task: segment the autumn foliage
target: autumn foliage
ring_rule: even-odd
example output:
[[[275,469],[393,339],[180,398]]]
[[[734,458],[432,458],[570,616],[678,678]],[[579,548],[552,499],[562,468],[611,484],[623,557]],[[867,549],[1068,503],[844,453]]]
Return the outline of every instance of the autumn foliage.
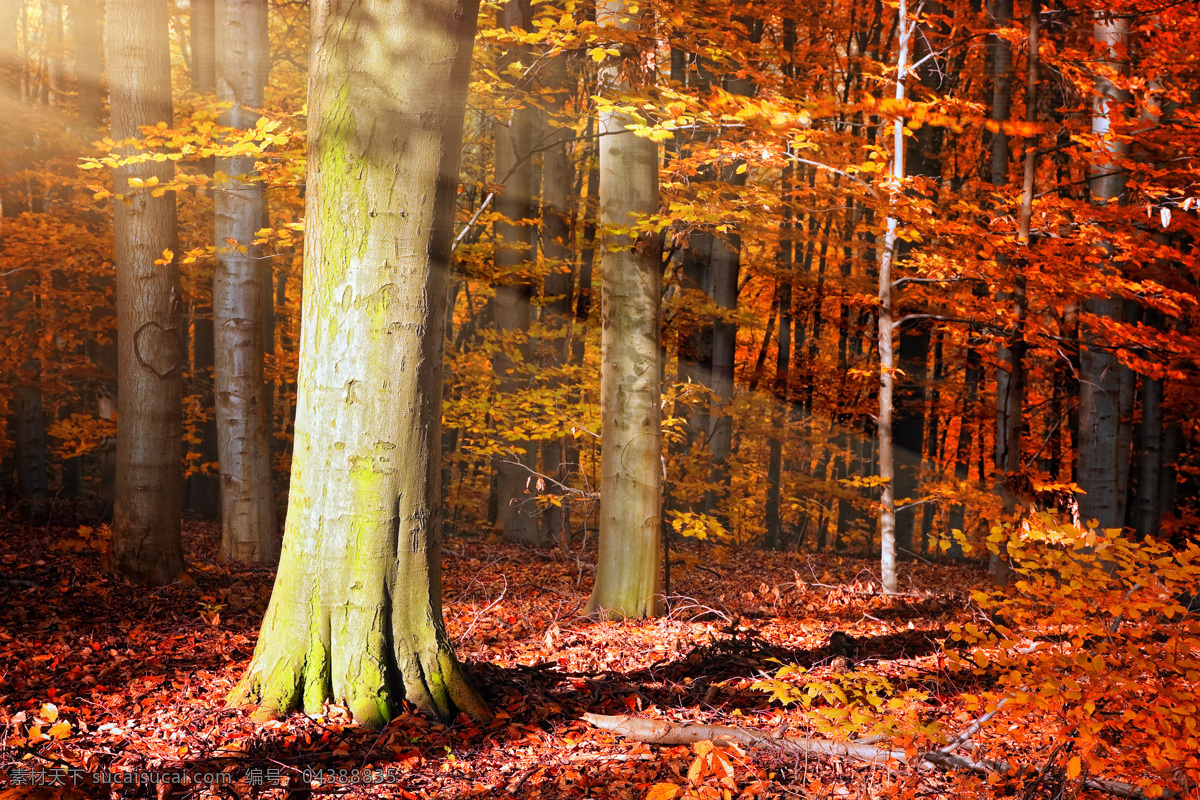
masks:
[[[399,796],[727,797],[1190,796],[1200,790],[1197,423],[1198,82],[1195,4],[1125,0],[754,3],[651,0],[631,31],[599,25],[592,2],[532,2],[521,25],[508,25],[504,2],[482,7],[467,107],[449,296],[441,452],[449,631],[498,714],[494,724],[434,723],[404,713],[375,740],[353,727],[342,710],[260,726],[220,703],[246,663],[270,587],[268,568],[217,563],[212,538],[219,489],[214,406],[213,269],[224,247],[252,251],[266,277],[263,342],[274,493],[284,518],[297,394],[304,235],[307,4],[270,2],[271,73],[261,118],[247,131],[221,125],[222,104],[198,76],[204,48],[193,16],[206,2],[172,5],[174,117],[119,143],[90,114],[88,4],[0,0],[0,496],[8,513],[0,586],[11,598],[0,635],[1,769],[86,767],[95,772],[194,768],[231,775],[239,797],[257,793],[248,772],[280,765],[295,789],[309,768],[395,771],[379,792]],[[157,263],[180,268],[185,545],[195,583],[148,595],[104,574],[99,563],[111,515],[117,372],[113,224],[114,168],[169,160],[175,177],[133,182],[128,192],[175,198],[176,238]],[[591,586],[600,484],[601,260],[604,237],[628,233],[660,245],[665,619],[608,623],[576,619]],[[597,113],[615,110],[634,116],[637,133],[661,146],[659,210],[621,231],[599,226]],[[250,157],[267,201],[253,245],[213,240],[215,163]],[[650,747],[579,722],[588,713],[750,729],[779,744],[722,739]],[[894,495],[899,592],[880,594],[882,485]],[[893,378],[894,480],[880,478],[880,386]],[[790,737],[876,748],[878,760],[788,750]],[[880,314],[890,314],[896,364],[881,368]],[[597,86],[597,65],[617,63],[621,94]],[[497,307],[524,302],[525,324],[500,324]],[[878,285],[884,257],[892,259],[886,309]],[[532,526],[514,537],[504,519],[519,512]],[[498,487],[500,474],[519,475],[512,497]]]

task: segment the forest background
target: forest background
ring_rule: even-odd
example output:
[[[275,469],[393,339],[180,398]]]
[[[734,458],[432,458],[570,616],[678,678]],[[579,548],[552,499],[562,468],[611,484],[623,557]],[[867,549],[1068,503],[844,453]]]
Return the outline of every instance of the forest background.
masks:
[[[1005,547],[1040,538],[1060,541],[1123,529],[1185,548],[1195,525],[1195,293],[1195,12],[1189,3],[1069,4],[836,4],[808,7],[703,3],[651,6],[628,35],[599,30],[591,7],[570,3],[485,5],[472,69],[448,319],[442,479],[449,533],[491,530],[501,539],[573,549],[594,530],[600,454],[596,113],[615,109],[637,116],[643,136],[662,144],[661,210],[641,223],[662,245],[661,343],[664,393],[664,533],[782,549],[879,554],[890,534],[902,560],[985,555],[991,539],[993,577],[1003,582]],[[106,134],[99,4],[7,1],[0,7],[5,113],[3,167],[5,347],[1,355],[6,505],[37,520],[81,508],[100,514],[112,496],[116,393],[112,207],[126,198],[107,176],[130,145]],[[192,2],[171,11],[172,114],[138,138],[148,161],[175,163],[173,175],[135,179],[131,186],[174,201],[176,220],[159,266],[179,270],[179,357],[164,366],[182,377],[184,511],[209,519],[221,513],[214,365],[225,355],[214,320],[213,276],[231,259],[250,264],[257,298],[268,429],[258,454],[272,456],[237,482],[258,494],[254,525],[268,531],[284,506],[295,402],[303,232],[306,4],[269,5],[269,80],[253,120],[232,120],[217,96],[218,27],[212,2]],[[251,175],[266,197],[253,237],[213,232],[230,175]],[[621,97],[599,93],[595,66],[617,56],[638,67]],[[1159,586],[1172,598],[1187,580]]]
[[[709,3],[661,11],[629,43],[653,69],[622,104],[640,113],[648,136],[663,143],[662,213],[645,222],[664,240],[662,328],[668,523],[677,531],[790,548],[877,550],[880,258],[889,219],[898,235],[893,281],[897,538],[902,555],[927,557],[957,529],[978,544],[1002,518],[1001,496],[1079,506],[1079,519],[1147,534],[1182,535],[1193,515],[1193,369],[1192,66],[1185,6],[1040,9],[1040,79],[1027,88],[1028,29],[1007,9],[922,5],[907,36],[906,96],[895,100],[898,15],[891,4],[841,4],[798,16],[763,6],[752,15]],[[599,420],[595,278],[595,64],[605,53],[587,7],[538,5],[501,24],[499,7],[484,10],[467,123],[447,363],[445,487],[450,527],[472,531],[498,523],[504,536],[542,543],[582,529],[595,498]],[[97,7],[12,2],[3,21],[9,113],[4,182],[6,315],[4,448],[6,497],[31,511],[110,498],[115,379],[110,187],[101,173],[79,170],[103,130]],[[202,3],[172,15],[175,121],[144,140],[179,165],[175,177],[157,188],[178,198],[177,244],[163,257],[180,263],[187,511],[218,514],[212,367],[212,277],[218,249],[213,232],[213,155],[229,135],[213,92],[215,47]],[[269,84],[257,127],[234,138],[256,162],[267,196],[252,255],[262,272],[264,347],[276,504],[284,501],[294,403],[302,234],[305,7],[271,6]],[[907,169],[894,176],[891,128],[902,120]],[[1032,169],[1031,217],[1019,226],[1025,168]],[[1106,174],[1120,178],[1111,199],[1088,189]],[[1104,52],[1092,26],[1117,30]]]

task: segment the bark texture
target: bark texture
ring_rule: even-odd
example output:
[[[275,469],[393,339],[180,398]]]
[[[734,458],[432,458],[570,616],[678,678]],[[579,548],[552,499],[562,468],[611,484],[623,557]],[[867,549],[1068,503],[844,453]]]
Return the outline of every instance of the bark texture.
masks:
[[[254,158],[218,158],[216,171],[227,176],[215,193],[215,239],[218,255],[213,284],[213,333],[215,349],[215,402],[221,489],[222,559],[274,563],[278,560],[280,538],[276,523],[263,358],[264,342],[263,298],[270,295],[270,284],[264,285],[259,249],[253,244],[263,213],[263,186],[253,178]],[[222,116],[221,123],[237,129],[252,129],[260,115],[268,71],[267,0],[217,0],[218,101],[234,104]]]
[[[289,508],[279,572],[252,663],[229,701],[258,703],[257,718],[268,718],[296,708],[317,713],[327,699],[345,705],[358,723],[380,728],[407,702],[426,713],[449,719],[461,710],[479,719],[490,715],[454,655],[443,626],[440,591],[440,539],[442,519],[439,459],[445,300],[468,68],[478,6],[471,0],[321,0],[313,4],[303,309],[295,441]]]
[[[605,232],[602,253],[602,292],[601,387],[602,449],[599,548],[596,581],[587,612],[601,610],[609,616],[641,618],[662,613],[660,516],[662,489],[660,395],[660,275],[658,236],[654,234],[631,235],[627,230],[640,216],[658,212],[658,147],[652,140],[637,137],[627,129],[635,121],[627,114],[615,109],[600,114],[600,219]],[[635,29],[639,22],[622,0],[609,0],[598,9],[598,21],[604,26]],[[600,69],[600,91],[611,97],[621,92],[627,81],[620,60],[611,57]]]
[[[114,216],[118,339],[118,420],[115,497],[109,565],[122,575],[137,582],[155,585],[175,581],[185,574],[180,533],[181,479],[181,370],[183,363],[179,274],[173,258],[163,258],[174,244],[175,198],[169,191],[157,197],[148,189],[130,191],[129,178],[171,180],[174,162],[150,162],[119,167],[113,174],[117,199]],[[172,120],[167,6],[163,3],[128,0],[108,0],[106,25],[107,61],[111,69],[110,106],[112,137],[118,142],[138,135],[141,127]]]
[[[1084,521],[1097,520],[1101,529],[1121,528],[1124,522],[1122,488],[1122,475],[1127,474],[1128,447],[1121,453],[1121,401],[1123,369],[1111,351],[1105,348],[1100,340],[1104,326],[1088,324],[1086,316],[1082,326],[1084,334],[1080,355],[1080,398],[1077,461],[1077,483],[1086,492],[1079,497],[1080,514]],[[1093,35],[1102,59],[1097,80],[1091,129],[1100,141],[1090,180],[1093,203],[1099,207],[1124,201],[1126,179],[1118,161],[1128,155],[1129,143],[1112,135],[1113,122],[1119,117],[1125,94],[1111,81],[1112,73],[1119,69],[1128,36],[1128,18],[1113,17],[1096,20]],[[1084,300],[1084,311],[1093,316],[1121,320],[1124,304],[1120,298],[1101,297]]]
[[[884,239],[880,255],[878,283],[878,346],[880,365],[879,409],[877,417],[877,429],[881,494],[880,503],[881,575],[882,587],[885,592],[898,592],[898,578],[896,570],[896,527],[895,452],[892,426],[896,383],[896,357],[894,346],[893,268],[898,245],[898,219],[889,215],[886,219]],[[895,99],[899,104],[905,97],[905,74],[908,68],[908,52],[914,24],[908,17],[906,0],[900,0],[898,23],[899,31]],[[898,117],[893,126],[892,177],[898,183],[905,177],[905,160],[904,120]]]
[[[217,70],[216,41],[216,8],[218,0],[191,0],[190,25],[190,39],[191,56],[190,75],[192,89],[198,92],[210,92],[214,90]]]
[[[571,188],[576,179],[567,143],[574,135],[570,127],[559,127],[569,99],[568,55],[563,53],[552,58],[546,69],[546,82],[551,91],[542,120],[550,143],[560,142],[545,152],[542,170],[542,254],[551,265],[543,284],[543,317],[547,334],[540,348],[539,363],[556,372],[568,361],[567,348],[571,331],[571,305],[574,262],[572,244],[572,205]],[[573,463],[578,460],[571,452],[570,437],[564,436],[541,445],[544,472],[564,486],[569,482]],[[560,486],[548,486],[547,491],[563,496],[561,505],[544,509],[541,515],[543,538],[566,548],[570,539],[569,502]]]

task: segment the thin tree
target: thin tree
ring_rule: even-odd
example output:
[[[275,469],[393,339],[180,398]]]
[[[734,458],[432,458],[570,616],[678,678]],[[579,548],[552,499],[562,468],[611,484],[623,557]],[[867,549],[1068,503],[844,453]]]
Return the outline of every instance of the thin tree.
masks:
[[[474,0],[318,0],[312,7],[304,289],[295,441],[288,515],[279,571],[252,662],[229,701],[257,703],[256,718],[268,718],[297,708],[316,714],[327,699],[345,705],[358,723],[379,728],[401,710],[403,703],[446,719],[461,711],[481,719],[490,715],[454,655],[442,621],[440,576],[442,515],[439,466],[445,302],[469,62],[477,11]]]
[[[899,591],[896,569],[896,523],[894,442],[892,425],[896,380],[896,356],[894,348],[894,336],[897,323],[894,317],[892,273],[899,242],[897,217],[890,212],[886,218],[883,245],[880,255],[878,285],[878,347],[880,363],[880,383],[877,428],[881,490],[880,508],[881,570],[883,590],[888,593]],[[909,48],[916,21],[908,18],[907,0],[899,0],[898,17],[898,51],[895,84],[895,99],[899,107],[905,97]],[[905,155],[904,118],[898,114],[893,124],[893,145],[890,194],[899,192],[905,177]]]
[[[271,292],[259,266],[260,251],[253,243],[263,214],[263,186],[253,178],[254,157],[218,158],[215,169],[225,178],[214,195],[217,258],[213,286],[216,423],[221,482],[222,559],[273,563],[278,560],[279,542],[272,486],[272,472],[263,359],[263,297]],[[233,104],[222,116],[221,122],[235,129],[253,129],[262,109],[268,68],[267,0],[219,0],[217,7],[217,94],[220,101]]]
[[[77,114],[81,124],[90,127],[99,125],[102,115],[102,49],[99,0],[71,0],[70,15],[74,37]]]
[[[641,618],[662,613],[660,524],[662,483],[662,441],[660,411],[660,272],[659,237],[653,232],[629,233],[640,217],[658,212],[658,144],[636,135],[628,129],[637,119],[619,108],[609,107],[600,113],[600,212],[604,235],[601,266],[602,274],[601,402],[602,444],[599,549],[595,584],[587,612],[602,611],[611,617]],[[597,22],[604,27],[629,31],[639,28],[638,14],[623,0],[608,0],[597,8]],[[634,66],[633,59],[607,58],[598,73],[601,94],[611,99],[628,87],[627,70]]]
[[[492,359],[500,393],[511,397],[518,393],[531,355],[527,339],[530,325],[534,285],[528,276],[519,273],[528,268],[532,255],[532,227],[528,221],[532,216],[533,162],[530,157],[537,125],[537,110],[525,104],[513,109],[506,120],[495,125],[495,179],[506,187],[495,203],[499,218],[495,224],[496,242],[495,263],[501,278],[495,289],[494,316],[497,329],[505,340]],[[537,444],[527,440],[510,442],[507,451],[496,457],[497,527],[509,541],[543,544],[532,496],[526,489],[536,468]],[[523,31],[532,29],[532,11],[528,0],[506,0],[501,9],[501,25],[512,30]],[[524,48],[514,47],[503,61],[507,63],[522,57]]]
[[[137,582],[155,585],[173,582],[185,574],[180,535],[182,352],[179,273],[171,251],[175,236],[175,194],[130,188],[132,179],[163,184],[173,177],[173,162],[147,160],[119,167],[114,174],[115,192],[125,200],[116,200],[114,216],[118,350],[117,452],[114,512],[108,564],[119,573]],[[138,136],[142,127],[172,120],[167,4],[134,0],[110,0],[107,4],[106,36],[112,138],[119,143]]]

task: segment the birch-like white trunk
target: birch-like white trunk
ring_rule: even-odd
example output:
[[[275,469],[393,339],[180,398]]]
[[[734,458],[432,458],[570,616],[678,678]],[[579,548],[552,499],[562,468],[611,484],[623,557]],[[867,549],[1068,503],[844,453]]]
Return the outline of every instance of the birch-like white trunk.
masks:
[[[880,517],[881,555],[881,576],[884,593],[898,592],[898,578],[896,568],[896,537],[895,468],[893,424],[896,361],[894,347],[895,321],[893,299],[893,269],[898,242],[898,220],[890,214],[886,218],[884,238],[881,251],[878,281],[878,346],[880,362],[880,385],[877,424],[879,475],[881,482]],[[899,0],[899,32],[895,97],[897,104],[904,100],[910,41],[915,25],[908,17],[906,0]],[[890,192],[899,192],[905,176],[904,149],[904,119],[899,115],[893,125],[893,147]]]

